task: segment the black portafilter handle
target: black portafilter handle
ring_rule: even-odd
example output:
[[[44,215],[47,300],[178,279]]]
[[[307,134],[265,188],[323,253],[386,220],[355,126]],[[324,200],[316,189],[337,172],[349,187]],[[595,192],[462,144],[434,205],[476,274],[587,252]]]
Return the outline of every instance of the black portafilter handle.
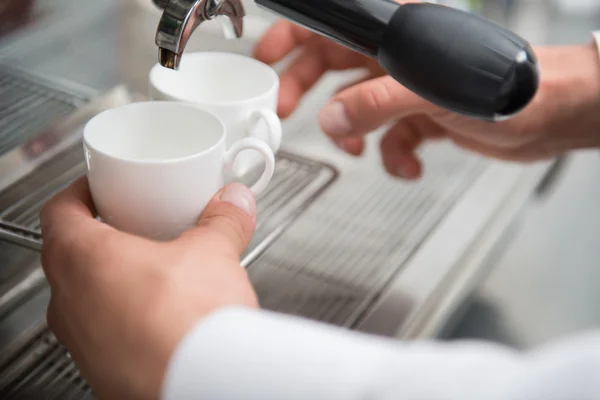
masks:
[[[392,17],[383,35],[378,54],[380,63],[389,74],[409,89],[435,104],[452,111],[477,118],[489,120],[501,120],[514,116],[530,103],[537,91],[539,84],[539,76],[537,60],[530,45],[517,35],[479,16],[440,5],[422,3],[402,5]]]
[[[539,72],[536,57],[529,43],[514,33],[475,14],[440,5],[428,3],[412,3],[401,5],[389,0],[255,0],[257,4],[276,12],[293,21],[353,49],[378,59],[382,67],[396,80],[412,91],[429,101],[448,110],[471,117],[491,121],[507,119],[517,114],[531,102],[539,87]]]

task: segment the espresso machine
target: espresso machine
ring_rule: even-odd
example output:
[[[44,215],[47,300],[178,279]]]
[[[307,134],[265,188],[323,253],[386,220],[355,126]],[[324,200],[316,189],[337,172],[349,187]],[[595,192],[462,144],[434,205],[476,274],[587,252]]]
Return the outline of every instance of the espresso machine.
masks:
[[[41,233],[38,216],[43,202],[85,172],[81,140],[82,128],[90,118],[108,109],[147,99],[144,95],[148,70],[158,62],[167,68],[177,69],[186,51],[250,52],[277,14],[377,60],[399,82],[441,107],[491,122],[514,116],[533,98],[539,83],[535,55],[525,40],[481,17],[436,4],[399,4],[386,0],[61,0],[36,0],[37,19],[0,43],[0,177],[0,398],[94,399],[93,393],[60,343],[48,329],[45,316],[50,294],[40,263]],[[500,255],[524,206],[552,171],[548,163],[516,167],[476,156],[441,140],[420,149],[425,171],[419,183],[407,183],[388,176],[381,165],[379,142],[384,130],[367,135],[364,156],[355,159],[338,150],[320,130],[317,115],[337,89],[355,80],[354,71],[337,71],[326,75],[306,95],[292,116],[283,121],[284,140],[270,188],[257,199],[258,225],[252,243],[241,259],[264,309],[299,316],[344,328],[406,340],[442,337],[459,320],[462,308],[494,266],[489,260]],[[254,4],[266,9],[259,13]]]
[[[517,35],[477,15],[441,5],[426,3],[400,4],[391,0],[254,0],[257,5],[363,54],[377,59],[384,70],[404,86],[435,104],[460,114],[493,121],[509,118],[527,106],[536,93],[539,79],[537,61],[531,46]],[[153,0],[155,4],[164,10],[156,36],[160,63],[167,68],[177,69],[189,38],[197,27],[205,21],[218,17],[222,20],[225,34],[231,37],[242,37],[244,24],[244,8],[241,0]]]

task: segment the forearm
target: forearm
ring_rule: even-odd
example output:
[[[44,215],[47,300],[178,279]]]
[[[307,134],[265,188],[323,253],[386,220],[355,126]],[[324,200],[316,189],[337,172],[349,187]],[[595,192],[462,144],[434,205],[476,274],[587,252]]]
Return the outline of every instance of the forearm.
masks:
[[[163,390],[164,400],[210,399],[285,400],[356,400],[361,399],[384,400],[395,399],[412,400],[417,399],[440,400],[458,399],[471,400],[531,400],[596,399],[600,389],[600,336],[591,336],[529,354],[523,354],[504,347],[475,343],[406,343],[353,333],[304,320],[258,311],[232,309],[218,311],[196,327],[180,345],[171,362]]]

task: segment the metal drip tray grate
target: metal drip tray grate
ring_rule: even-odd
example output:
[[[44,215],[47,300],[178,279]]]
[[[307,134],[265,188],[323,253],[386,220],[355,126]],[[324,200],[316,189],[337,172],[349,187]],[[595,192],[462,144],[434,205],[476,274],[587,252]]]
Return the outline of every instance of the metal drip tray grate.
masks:
[[[260,217],[252,243],[243,260],[244,265],[249,264],[276,239],[281,232],[316,199],[318,195],[336,179],[338,173],[331,166],[281,151],[277,156],[275,172],[269,187],[257,200],[257,206]],[[80,146],[74,146],[71,150],[40,168],[41,172],[30,176],[14,185],[0,195],[0,231],[4,231],[4,239],[23,245],[35,249],[41,247],[41,238],[39,212],[47,199],[70,184],[74,180],[86,173]],[[243,180],[254,181],[254,176],[250,175]],[[58,169],[62,170],[62,174],[52,174]]]
[[[0,66],[0,155],[13,149],[40,133],[41,130],[60,118],[69,114],[81,105],[88,101],[88,97],[65,88],[60,87],[35,76],[14,71],[6,67]]]
[[[65,349],[58,344],[52,334],[42,327],[40,332],[31,336],[31,340],[22,341],[5,354],[0,354],[0,399],[82,399],[93,398],[90,390],[78,374]],[[260,220],[253,242],[243,260],[244,265],[249,265],[272,244],[285,229],[334,182],[337,176],[336,170],[325,164],[281,151],[277,158],[276,172],[270,187],[258,200]],[[38,214],[44,200],[85,171],[82,163],[77,161],[82,149],[77,145],[75,150],[50,163],[43,171],[55,171],[57,162],[63,167],[72,164],[64,173],[47,180],[35,175],[13,186],[0,197],[0,206],[12,204],[0,213],[2,219],[11,221],[3,227],[17,237],[25,237],[41,245]],[[20,297],[25,297],[35,284],[29,281]],[[34,273],[30,276],[44,284],[44,275]],[[17,202],[11,203],[22,193],[30,193]],[[16,302],[20,296],[13,294],[10,301]],[[35,191],[28,192],[27,187],[38,187]],[[46,184],[36,186],[41,181]]]
[[[401,272],[404,265],[438,225],[485,167],[485,161],[442,145],[427,148],[423,155],[427,165],[427,172],[422,181],[416,184],[405,184],[387,177],[381,172],[378,161],[371,162],[359,161],[345,165],[338,183],[328,191],[270,247],[250,265],[249,272],[264,308],[301,316],[341,326],[352,327],[391,281]]]
[[[281,151],[276,159],[276,166],[273,178],[268,188],[257,200],[257,206],[260,217],[253,240],[242,260],[245,266],[249,265],[272,244],[283,231],[336,179],[337,173],[335,169],[325,164]],[[86,172],[80,143],[41,166],[34,172],[11,186],[0,194],[0,239],[34,250],[41,250],[42,240],[40,229],[39,213],[46,200]],[[32,290],[44,284],[44,275],[30,272],[27,285],[23,285],[22,293],[16,293],[12,289],[8,297],[0,292],[0,311],[9,309],[11,304],[18,302]],[[16,269],[13,274],[24,274],[16,260],[19,252],[13,251],[15,260],[6,260],[7,268]],[[246,179],[253,182],[254,177],[250,175]],[[40,268],[38,263],[34,268]]]
[[[20,348],[7,354],[0,362],[0,398],[5,399],[41,400],[60,399],[93,399],[91,389],[81,377],[71,360],[66,349],[59,344],[56,339],[45,327],[32,335],[30,340],[24,342]]]

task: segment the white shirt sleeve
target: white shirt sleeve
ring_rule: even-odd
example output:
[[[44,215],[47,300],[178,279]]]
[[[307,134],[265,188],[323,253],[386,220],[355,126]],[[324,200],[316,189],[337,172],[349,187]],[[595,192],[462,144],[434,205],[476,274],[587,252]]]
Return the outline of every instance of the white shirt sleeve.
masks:
[[[437,342],[403,342],[356,333],[302,319],[261,311],[232,308],[218,311],[200,322],[182,341],[172,357],[165,379],[162,396],[163,400],[367,400],[593,400],[600,399],[600,333],[590,334],[523,354],[497,345],[472,342],[441,343]]]

